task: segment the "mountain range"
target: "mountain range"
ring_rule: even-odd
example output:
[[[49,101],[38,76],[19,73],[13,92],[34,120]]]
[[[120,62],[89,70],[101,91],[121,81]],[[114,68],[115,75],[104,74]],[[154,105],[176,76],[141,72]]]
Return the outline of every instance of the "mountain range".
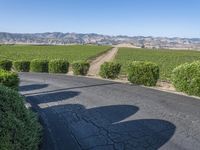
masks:
[[[104,35],[92,33],[88,34],[72,33],[50,32],[42,33],[14,33],[0,32],[0,44],[24,44],[45,45],[57,45],[78,44],[90,44],[107,45],[111,45],[128,44],[133,46],[134,47],[158,48],[175,49],[200,49],[200,38],[182,38],[176,37],[172,38],[164,37],[156,37],[148,36],[150,37],[138,36],[114,36]]]

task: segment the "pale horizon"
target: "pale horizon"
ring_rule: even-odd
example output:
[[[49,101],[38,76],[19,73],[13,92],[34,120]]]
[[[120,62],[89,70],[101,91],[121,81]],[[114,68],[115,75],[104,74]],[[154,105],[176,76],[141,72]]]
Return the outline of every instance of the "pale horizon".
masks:
[[[100,33],[92,33],[92,32],[90,33],[86,32],[86,33],[70,32],[64,32],[58,31],[50,32],[46,31],[48,32],[12,32],[0,31],[0,33],[4,33],[15,34],[38,34],[53,33],[58,33],[69,34],[67,33],[72,34],[95,34],[99,35],[115,37],[119,36],[135,37],[144,37],[149,38],[147,37],[160,38],[174,38],[189,39],[200,39],[200,37],[179,37],[171,36],[173,37],[167,36],[154,36],[148,35],[150,36],[140,35],[125,35],[121,34],[121,36],[120,34],[112,35]]]

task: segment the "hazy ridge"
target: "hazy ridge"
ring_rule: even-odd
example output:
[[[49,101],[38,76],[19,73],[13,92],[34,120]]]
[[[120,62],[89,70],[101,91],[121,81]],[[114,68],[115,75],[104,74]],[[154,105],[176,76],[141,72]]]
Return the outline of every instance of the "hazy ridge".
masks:
[[[89,44],[110,45],[115,45],[120,44],[129,43],[136,47],[140,47],[144,46],[148,48],[172,48],[183,49],[181,48],[188,49],[200,49],[200,38],[181,38],[176,37],[174,38],[160,37],[156,37],[132,36],[134,37],[126,36],[113,36],[103,35],[92,33],[89,34],[71,33],[51,32],[43,33],[23,34],[15,33],[0,32],[0,44],[30,44],[51,45],[55,45],[76,44]]]

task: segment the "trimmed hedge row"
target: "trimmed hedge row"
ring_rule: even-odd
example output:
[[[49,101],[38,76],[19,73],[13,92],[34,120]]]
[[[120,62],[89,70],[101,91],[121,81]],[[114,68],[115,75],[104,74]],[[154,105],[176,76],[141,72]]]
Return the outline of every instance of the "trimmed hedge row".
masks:
[[[158,65],[155,64],[150,62],[135,61],[131,63],[128,68],[128,80],[132,83],[141,85],[150,86],[155,86],[159,78],[159,69]]]
[[[49,61],[49,67],[48,65],[49,69],[49,72],[52,73],[67,73],[69,68],[69,62],[66,60],[54,59],[56,60],[53,60]]]
[[[6,70],[0,70],[0,85],[3,85],[11,88],[15,90],[18,90],[19,82],[19,78],[17,73],[5,71]]]
[[[19,72],[29,72],[30,70],[30,61],[20,60],[18,61],[14,61],[13,64],[14,69]]]
[[[100,72],[101,73],[99,73],[101,77],[108,79],[113,79],[117,78],[119,74],[121,69],[121,65],[118,63],[109,62],[105,62],[105,63],[101,65]]]
[[[31,61],[30,66],[30,71],[33,72],[46,72],[47,74],[48,70],[48,64],[49,64],[48,60],[45,60],[35,59]]]
[[[12,61],[8,60],[1,60],[0,63],[0,69],[7,70],[5,71],[10,71],[12,67]]]
[[[36,116],[29,110],[25,108],[23,97],[18,94],[18,92],[6,87],[2,85],[0,85],[0,121],[0,149],[5,150],[37,150],[40,142],[41,131],[41,127]]]
[[[74,62],[72,65],[72,68],[74,75],[86,75],[89,69],[90,65],[88,62],[82,61],[76,61],[78,62]]]
[[[39,72],[62,73],[67,73],[69,69],[69,62],[66,60],[58,59],[47,61],[49,60],[44,60],[34,59],[36,60],[28,61],[22,60],[13,62],[9,60],[4,60],[0,61],[0,83],[13,89],[18,89],[19,79],[17,73],[9,72],[12,68],[19,72]],[[192,95],[200,96],[200,61],[195,62],[183,64],[173,70],[171,80],[175,88],[179,91]],[[136,84],[148,86],[155,86],[159,78],[159,68],[157,64],[151,62],[135,61],[130,63],[127,71],[128,79],[131,83]],[[117,78],[119,74],[121,69],[121,65],[117,63],[111,62],[106,62],[101,66],[99,75],[104,78],[113,79]],[[82,61],[78,61],[73,63],[72,64],[72,68],[74,75],[86,75],[89,69],[90,65],[88,62]]]
[[[172,79],[171,79],[173,84],[177,91],[185,92],[186,93],[190,95],[193,95],[200,96],[200,61],[198,61],[196,62],[183,64],[174,69],[172,73]]]

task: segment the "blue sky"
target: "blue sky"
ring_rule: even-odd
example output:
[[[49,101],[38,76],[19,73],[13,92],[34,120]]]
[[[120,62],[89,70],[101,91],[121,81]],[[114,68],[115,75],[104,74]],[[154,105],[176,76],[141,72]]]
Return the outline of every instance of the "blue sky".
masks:
[[[89,33],[97,33],[111,35],[125,35],[136,36],[140,35],[147,36],[157,36],[180,37],[196,37],[200,38],[200,0],[0,0],[0,31],[3,32],[28,33],[41,32],[66,32]]]

